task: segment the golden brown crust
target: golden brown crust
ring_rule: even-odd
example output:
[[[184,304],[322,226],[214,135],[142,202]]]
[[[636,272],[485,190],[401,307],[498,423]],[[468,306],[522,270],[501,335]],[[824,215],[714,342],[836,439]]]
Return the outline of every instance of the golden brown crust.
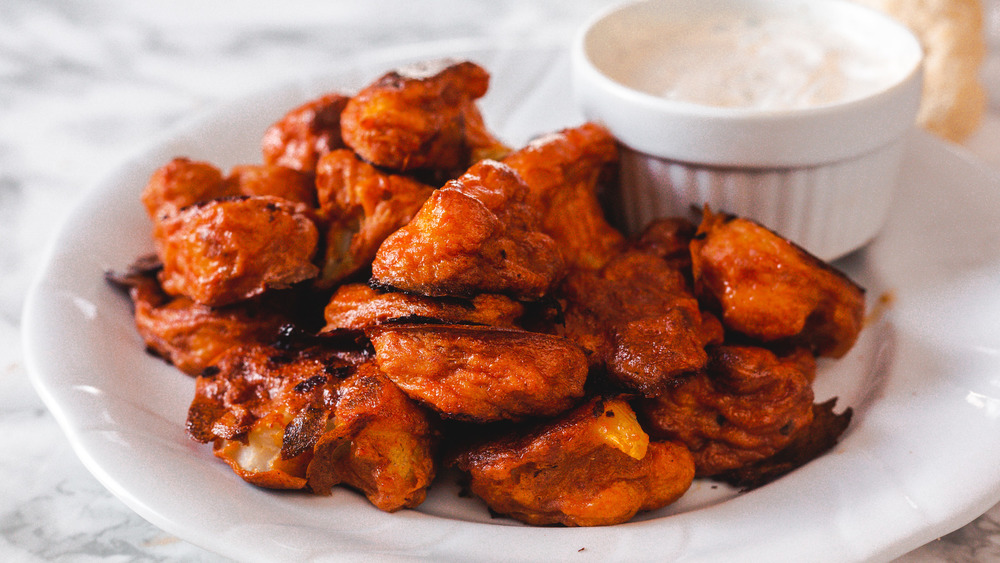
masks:
[[[337,402],[326,432],[317,440],[314,455],[307,471],[308,485],[316,494],[330,494],[332,487],[342,483],[359,490],[379,509],[389,512],[415,507],[423,502],[436,473],[435,450],[437,434],[426,413],[409,399],[371,363],[365,363],[338,387]]]
[[[376,352],[376,361],[380,369],[411,397],[430,406],[446,417],[470,421],[485,422],[557,415],[567,409],[584,394],[584,385],[587,375],[587,362],[582,349],[569,340],[555,336],[493,327],[440,325],[384,325],[370,329],[368,333]]]
[[[281,165],[241,165],[233,168],[227,180],[236,186],[239,194],[250,196],[271,196],[283,198],[289,201],[303,204],[310,208],[315,208],[317,204],[315,182],[312,174],[301,171]]]
[[[219,169],[210,163],[197,161],[179,156],[155,171],[142,192],[141,199],[150,218],[154,220],[171,215],[188,206],[211,200],[234,195],[239,193],[234,184],[225,181]]]
[[[541,214],[541,229],[556,241],[569,266],[581,268],[599,268],[624,247],[624,237],[607,222],[597,197],[606,182],[613,180],[619,157],[617,143],[607,130],[592,122],[577,127],[542,136],[506,157],[503,162],[515,170],[529,188]]]
[[[625,522],[641,510],[654,510],[675,501],[690,487],[694,474],[694,463],[685,446],[672,442],[651,442],[639,426],[630,407],[623,400],[594,398],[570,412],[523,435],[511,435],[476,446],[457,457],[457,466],[470,474],[471,491],[486,501],[492,510],[534,525],[559,524],[574,526],[612,525]]]
[[[693,275],[698,296],[712,301],[720,307],[722,323],[728,328],[764,342],[789,341],[808,346],[821,355],[839,358],[852,347],[862,327],[865,305],[864,290],[842,274],[790,242],[750,220],[713,213],[706,209],[703,221],[691,245]]]
[[[485,160],[473,165],[465,174],[433,193],[411,222],[391,235],[379,248],[372,266],[373,280],[385,286],[431,296],[470,296],[482,293],[499,293],[526,300],[538,299],[547,294],[564,273],[564,261],[554,240],[540,231],[538,210],[529,203],[530,193],[519,177],[509,167],[495,161]]]
[[[652,254],[633,250],[622,253],[614,258],[599,271],[579,270],[571,272],[560,289],[565,301],[565,335],[589,350],[592,363],[606,368],[609,376],[614,382],[628,389],[652,396],[664,391],[679,377],[702,368],[707,358],[704,346],[716,336],[702,333],[703,323],[698,304],[680,271],[672,269],[666,261]]]
[[[360,160],[350,150],[340,149],[331,152],[320,159],[316,173],[316,187],[321,214],[326,222],[325,251],[319,285],[329,287],[344,280],[369,266],[379,247],[389,235],[410,221],[433,191],[431,187],[406,176],[385,173]]]
[[[318,160],[324,155],[345,145],[341,135],[340,116],[350,97],[334,92],[322,96],[293,109],[267,129],[261,141],[264,164],[279,165],[306,172],[315,170]]]
[[[163,268],[160,281],[167,294],[186,296],[198,303],[211,306],[223,306],[258,295],[269,289],[284,288],[315,276],[318,269],[311,261],[318,244],[318,232],[313,222],[305,213],[305,209],[283,199],[266,196],[257,196],[212,201],[187,208],[156,223],[154,231],[154,239]]]
[[[393,511],[422,503],[436,470],[434,451],[438,435],[426,412],[411,401],[369,362],[354,366],[336,349],[316,347],[294,352],[263,345],[236,347],[219,359],[214,368],[197,379],[196,394],[188,412],[187,431],[192,438],[202,442],[213,442],[213,452],[246,481],[266,488],[299,489],[309,486],[316,494],[329,494],[331,487],[342,483],[362,491],[380,510]]]
[[[470,62],[437,61],[399,69],[385,74],[351,98],[341,116],[342,134],[346,144],[365,160],[378,166],[399,171],[430,169],[450,171],[470,166],[473,151],[502,145],[487,133],[474,103],[487,92],[490,77],[484,69]]]
[[[666,261],[673,269],[683,272],[689,272],[691,267],[690,243],[698,227],[683,217],[669,217],[652,220],[630,243],[632,248],[655,255]]]
[[[797,432],[793,440],[775,455],[737,468],[714,475],[713,479],[719,480],[744,489],[752,489],[771,482],[826,453],[836,445],[840,437],[849,425],[853,412],[849,407],[839,414],[832,412],[837,400],[833,398],[822,403],[813,404],[812,422],[806,427]]]
[[[637,408],[652,436],[683,442],[693,452],[698,475],[707,476],[738,468],[773,455],[789,444],[797,433],[811,423],[813,394],[811,386],[816,365],[809,353],[801,350],[782,358],[763,348],[725,345],[714,348],[707,369],[658,397],[641,403]]]
[[[189,375],[198,375],[218,357],[230,348],[249,343],[274,341],[282,324],[289,322],[289,317],[277,309],[274,302],[255,300],[220,308],[213,308],[198,304],[185,297],[171,297],[163,293],[153,271],[135,271],[115,279],[116,284],[127,286],[133,304],[136,327],[148,350],[158,355]]]

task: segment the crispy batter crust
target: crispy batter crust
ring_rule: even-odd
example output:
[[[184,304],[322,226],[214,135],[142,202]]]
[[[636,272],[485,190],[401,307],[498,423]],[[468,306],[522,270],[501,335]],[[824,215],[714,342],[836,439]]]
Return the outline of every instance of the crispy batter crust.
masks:
[[[675,501],[690,487],[694,474],[694,465],[691,455],[683,445],[667,441],[651,441],[635,420],[634,414],[626,402],[620,399],[593,398],[570,412],[523,435],[509,435],[474,447],[457,457],[457,465],[470,474],[470,490],[486,501],[492,510],[534,525],[557,524],[572,526],[612,525],[627,521],[639,511],[656,509]]]
[[[411,222],[391,235],[380,247],[372,265],[373,280],[386,286],[431,296],[470,296],[480,293],[499,293],[522,299],[538,299],[547,294],[564,273],[564,260],[554,240],[539,230],[539,212],[532,204],[528,188],[510,168],[495,161],[485,160],[473,165],[465,174],[433,193]]]
[[[493,327],[430,325],[384,325],[367,331],[376,350],[376,361],[382,371],[411,397],[430,406],[446,417],[472,421],[522,420],[529,417],[553,416],[564,411],[583,395],[588,363],[581,348],[569,340],[556,336]]]
[[[709,476],[770,457],[787,446],[798,432],[812,421],[813,392],[811,386],[815,371],[815,362],[808,352],[800,350],[782,358],[763,348],[725,345],[714,348],[707,368],[659,397],[644,401],[637,407],[652,436],[681,441],[693,452],[698,475]]]
[[[258,196],[213,201],[189,207],[156,223],[154,231],[154,239],[163,267],[161,278],[163,288],[168,294],[185,296],[198,303],[211,306],[222,306],[262,294],[265,290],[286,288],[295,283],[315,277],[318,270],[311,260],[317,248],[318,232],[312,220],[305,213],[305,209],[283,199],[269,196]]]
[[[763,342],[791,342],[808,346],[821,355],[840,358],[853,346],[862,327],[865,303],[863,289],[839,272],[790,242],[750,220],[712,213],[708,209],[691,245],[695,286],[699,296],[716,304],[726,327]]]
[[[426,169],[451,170],[470,166],[473,152],[502,147],[501,143],[488,134],[474,101],[486,94],[489,82],[489,74],[473,62],[436,61],[399,69],[386,74],[353,96],[347,104],[341,117],[342,134],[346,144],[365,160],[378,166],[399,171]]]

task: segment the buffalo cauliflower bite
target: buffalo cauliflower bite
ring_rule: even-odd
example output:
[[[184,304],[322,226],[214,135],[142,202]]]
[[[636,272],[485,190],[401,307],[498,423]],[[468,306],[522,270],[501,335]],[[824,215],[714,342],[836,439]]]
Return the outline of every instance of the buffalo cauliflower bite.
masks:
[[[773,456],[727,471],[713,475],[712,478],[746,490],[752,489],[771,482],[824,454],[835,446],[852,419],[853,409],[847,408],[838,414],[833,410],[838,399],[834,398],[821,403],[815,403],[812,408],[813,414],[811,423],[797,433],[792,441]]]
[[[361,490],[376,507],[389,512],[421,503],[436,471],[433,451],[437,434],[426,412],[410,400],[369,362],[357,363],[354,354],[320,345],[292,351],[257,344],[232,349],[196,380],[196,395],[189,409],[187,428],[190,437],[202,442],[213,442],[213,452],[246,481],[267,488],[300,489],[307,487],[317,494],[329,495],[333,486],[343,484]]]
[[[637,408],[645,426],[653,436],[685,443],[693,454],[699,476],[708,476],[735,469],[772,456],[788,445],[800,431],[812,422],[813,392],[811,386],[815,373],[815,360],[809,352],[801,349],[786,356],[779,356],[761,347],[725,345],[713,348],[706,369],[658,397],[640,402]]]
[[[316,494],[329,494],[333,486],[343,484],[359,490],[379,509],[389,512],[417,506],[425,500],[427,490],[436,473],[435,452],[437,433],[427,413],[412,401],[378,370],[373,362],[360,365],[357,372],[344,380],[339,387],[333,416],[327,419],[325,430],[316,442],[314,456],[307,470],[308,485]]]
[[[333,150],[344,147],[340,124],[341,114],[350,96],[334,92],[312,100],[290,111],[266,130],[261,142],[264,163],[268,165],[278,165],[306,172],[313,172],[320,158]]]
[[[189,207],[174,215],[157,222],[154,229],[154,240],[163,269],[160,275],[163,288],[168,294],[186,296],[198,303],[211,306],[222,306],[259,295],[269,289],[281,289],[316,276],[318,269],[311,261],[317,247],[319,232],[303,206],[270,196],[257,196],[217,200]]]
[[[241,165],[233,168],[228,177],[228,181],[235,185],[239,194],[249,196],[275,196],[313,208],[317,206],[317,201],[315,182],[312,174],[303,172],[292,168],[278,165]]]
[[[471,296],[481,293],[498,293],[525,300],[539,299],[548,293],[564,274],[564,262],[555,240],[540,231],[538,210],[532,205],[530,191],[512,169],[496,161],[484,160],[471,167],[465,174],[433,193],[411,222],[388,237],[378,250],[372,265],[373,280],[383,286],[433,296]]]
[[[721,328],[708,317],[703,317],[682,273],[673,269],[662,259],[654,255],[632,250],[618,255],[599,270],[575,270],[567,277],[560,290],[565,302],[565,321],[563,333],[591,352],[591,361],[595,366],[604,368],[615,383],[648,396],[653,396],[665,390],[680,377],[703,367],[707,359],[704,347],[707,343],[721,339]]]
[[[326,222],[325,250],[320,281],[322,286],[332,286],[360,271],[369,267],[380,245],[392,233],[409,222],[431,194],[434,188],[405,176],[386,173],[360,160],[349,150],[334,150],[319,161],[316,173],[316,185],[321,215]]]
[[[338,382],[337,376],[352,372],[351,364],[338,351],[315,349],[304,352],[292,352],[261,344],[232,347],[197,377],[195,396],[189,408],[186,427],[189,436],[199,442],[212,442],[215,454],[229,464],[243,479],[260,486],[272,488],[303,488],[306,483],[305,471],[312,454],[310,448],[297,447],[293,455],[283,454],[285,430],[299,414],[317,406],[328,410]]]
[[[375,350],[375,360],[382,371],[412,398],[431,407],[445,417],[468,421],[486,422],[502,420],[520,420],[530,417],[555,415],[564,411],[583,395],[588,369],[584,353],[575,343],[561,337],[494,327],[442,325],[383,325],[367,330]]]
[[[248,343],[273,341],[282,326],[290,321],[288,304],[283,299],[267,298],[245,301],[230,306],[214,308],[196,303],[186,297],[170,297],[163,292],[156,278],[159,262],[149,265],[136,264],[128,273],[122,275],[108,274],[109,280],[128,291],[132,303],[136,327],[148,350],[168,361],[180,370],[190,375],[198,375],[215,359],[230,348]]]
[[[456,466],[469,474],[469,488],[494,511],[533,525],[560,524],[571,526],[612,525],[628,521],[638,512],[661,508],[679,499],[692,483],[695,470],[691,455],[683,445],[668,441],[652,441],[639,425],[633,411],[624,400],[594,398],[556,419],[535,427],[523,434],[512,434],[474,446],[456,457]]]
[[[462,170],[477,160],[487,157],[495,158],[506,153],[506,148],[487,131],[475,102],[487,92],[490,74],[473,62],[455,62],[446,60],[409,66],[387,73],[349,99],[341,117],[342,136],[346,144],[363,159],[377,166],[398,171],[429,169],[443,171]]]
[[[806,345],[822,356],[841,357],[853,346],[862,327],[865,305],[864,290],[841,273],[790,242],[750,220],[710,212],[706,208],[702,222],[691,244],[692,267],[696,290],[700,296],[716,304],[725,327],[765,342],[778,341]]]
[[[556,241],[569,266],[582,268],[600,268],[624,247],[624,237],[607,222],[597,197],[604,184],[612,181],[619,157],[617,143],[608,131],[597,124],[587,123],[581,126],[538,137],[522,148],[505,157],[502,162],[511,167],[524,181],[534,196],[541,213],[541,229]]]
[[[196,161],[179,156],[155,171],[151,176],[141,195],[141,200],[150,218],[155,221],[169,216],[186,207],[203,202],[239,194],[237,188],[232,182],[225,179],[219,169],[210,163]]]

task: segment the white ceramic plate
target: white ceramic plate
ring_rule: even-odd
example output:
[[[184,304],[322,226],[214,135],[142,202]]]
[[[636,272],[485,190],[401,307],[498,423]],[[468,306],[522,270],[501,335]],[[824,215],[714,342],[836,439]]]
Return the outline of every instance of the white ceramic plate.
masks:
[[[670,559],[829,561],[892,558],[963,525],[1000,500],[1000,186],[982,167],[924,134],[913,134],[895,207],[883,233],[868,248],[838,263],[866,288],[874,314],[855,349],[841,361],[822,363],[817,381],[817,398],[840,396],[839,406],[854,407],[854,420],[834,451],[768,486],[743,494],[701,481],[677,504],[624,525],[591,529],[534,528],[491,517],[478,501],[462,497],[446,478],[419,509],[385,515],[348,489],[327,497],[260,490],[242,482],[205,447],[186,438],[183,425],[194,381],[146,354],[133,326],[127,302],[102,280],[106,269],[120,269],[151,248],[150,226],[138,198],[150,172],[178,154],[208,160],[222,167],[259,160],[258,140],[267,125],[296,104],[333,88],[355,89],[400,62],[445,54],[477,60],[493,73],[492,88],[481,104],[489,124],[510,143],[521,144],[533,135],[580,123],[571,99],[567,52],[548,47],[450,44],[359,58],[324,76],[236,101],[175,131],[135,157],[89,192],[62,230],[27,301],[24,317],[26,356],[37,389],[94,475],[136,512],[167,531],[196,544],[240,560],[379,559],[589,561]],[[883,296],[891,297],[888,307],[876,306]]]

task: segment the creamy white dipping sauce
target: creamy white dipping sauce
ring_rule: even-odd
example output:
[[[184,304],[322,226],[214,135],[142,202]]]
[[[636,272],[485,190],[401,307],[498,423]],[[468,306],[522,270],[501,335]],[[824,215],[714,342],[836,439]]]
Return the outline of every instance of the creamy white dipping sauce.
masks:
[[[776,110],[819,106],[857,99],[882,89],[896,81],[912,64],[912,53],[889,53],[862,23],[857,26],[825,22],[807,13],[773,13],[762,16],[721,12],[685,19],[666,19],[659,24],[629,31],[617,48],[616,65],[611,77],[628,86],[662,98],[711,106]]]

